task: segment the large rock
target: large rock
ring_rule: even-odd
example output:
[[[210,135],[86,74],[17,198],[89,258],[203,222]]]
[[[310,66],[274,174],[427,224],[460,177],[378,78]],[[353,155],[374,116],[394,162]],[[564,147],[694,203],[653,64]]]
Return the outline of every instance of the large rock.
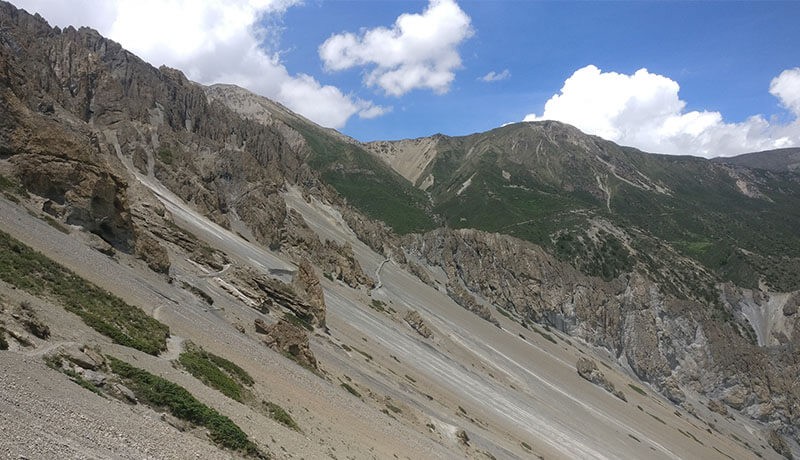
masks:
[[[269,347],[286,355],[294,360],[299,364],[310,369],[317,369],[317,364],[316,359],[309,346],[309,341],[308,336],[304,330],[282,319],[276,323],[265,328],[266,333],[262,340]]]
[[[158,273],[169,274],[170,262],[166,248],[150,235],[146,233],[139,233],[136,239],[134,250],[137,256],[145,262],[150,269]]]
[[[579,376],[592,383],[599,386],[620,399],[624,401],[627,401],[623,393],[616,390],[614,384],[607,379],[603,373],[599,370],[595,361],[585,357],[580,357],[576,364],[576,369]]]
[[[409,324],[409,326],[422,336],[428,339],[433,337],[433,333],[427,325],[421,316],[417,311],[413,310],[409,310],[404,316],[404,320]]]
[[[325,327],[326,308],[323,291],[318,278],[312,265],[307,259],[303,259],[299,265],[296,274],[293,279],[293,285],[297,291],[302,293],[308,307],[306,318],[310,323],[321,327]]]

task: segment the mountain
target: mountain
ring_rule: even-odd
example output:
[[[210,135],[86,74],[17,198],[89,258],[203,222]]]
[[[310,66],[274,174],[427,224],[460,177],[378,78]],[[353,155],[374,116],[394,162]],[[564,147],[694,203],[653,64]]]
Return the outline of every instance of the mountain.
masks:
[[[800,235],[794,230],[800,219],[800,183],[797,175],[730,166],[697,158],[649,154],[586,135],[572,127],[556,122],[536,122],[510,125],[484,133],[454,138],[440,135],[411,141],[369,143],[369,147],[391,164],[416,164],[414,173],[405,176],[430,194],[435,209],[452,228],[473,228],[508,234],[543,246],[586,273],[610,279],[641,264],[656,277],[665,264],[643,258],[653,245],[668,244],[682,255],[700,263],[720,280],[734,282],[743,287],[756,288],[762,281],[780,292],[800,289]],[[615,230],[596,238],[600,221],[608,222]],[[681,287],[684,295],[692,294]]]
[[[796,438],[800,424],[799,293],[795,282],[797,175],[714,163],[694,158],[651,155],[588,136],[569,126],[552,122],[517,124],[474,135],[363,144],[310,121],[271,101],[231,85],[202,86],[166,66],[156,69],[93,30],[50,27],[45,20],[0,1],[0,363],[5,371],[0,378],[0,449],[11,457],[308,458],[776,458],[800,453]]]
[[[800,148],[787,148],[744,154],[732,157],[719,157],[712,160],[719,163],[740,166],[756,169],[763,169],[778,172],[782,172],[786,171],[797,172],[800,167]]]

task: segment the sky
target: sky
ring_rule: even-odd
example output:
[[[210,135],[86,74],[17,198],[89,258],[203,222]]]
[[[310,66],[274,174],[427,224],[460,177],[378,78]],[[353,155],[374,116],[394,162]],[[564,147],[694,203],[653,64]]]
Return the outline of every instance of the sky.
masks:
[[[463,135],[489,130],[507,123],[551,119],[569,123],[588,133],[650,152],[712,157],[800,145],[800,1],[709,1],[687,2],[667,1],[401,0],[11,0],[18,6],[42,14],[53,26],[84,25],[95,28],[155,66],[166,65],[182,70],[190,79],[204,84],[234,83],[279,102],[318,123],[363,141],[422,137],[434,134]]]

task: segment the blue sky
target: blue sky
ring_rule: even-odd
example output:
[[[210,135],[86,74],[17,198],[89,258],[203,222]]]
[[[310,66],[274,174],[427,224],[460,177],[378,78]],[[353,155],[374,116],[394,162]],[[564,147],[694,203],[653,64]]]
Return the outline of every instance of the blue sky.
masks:
[[[788,118],[787,112],[768,91],[770,81],[784,70],[800,66],[800,2],[604,2],[460,1],[459,6],[469,15],[474,33],[459,46],[464,67],[456,71],[456,79],[446,94],[438,95],[429,90],[416,90],[398,98],[384,95],[381,90],[362,86],[362,68],[326,74],[316,48],[332,34],[389,25],[402,13],[424,11],[427,2],[399,1],[317,1],[286,11],[282,44],[287,50],[282,59],[291,70],[308,73],[345,90],[394,108],[390,113],[375,119],[352,118],[341,131],[360,140],[415,137],[439,133],[458,135],[487,130],[507,122],[520,120],[530,112],[541,114],[545,103],[574,71],[592,63],[603,70],[631,74],[642,67],[680,83],[680,98],[687,103],[686,110],[720,111],[727,122],[741,122],[755,114]],[[486,72],[509,70],[509,78],[489,84],[479,80]]]
[[[800,32],[800,1],[782,2],[563,1],[449,0],[404,1],[282,0],[110,0],[100,9],[90,0],[75,0],[65,7],[51,0],[19,0],[20,6],[37,11],[56,25],[85,24],[96,28],[155,65],[166,64],[180,69],[198,83],[232,82],[276,100],[322,124],[361,140],[409,138],[441,133],[463,135],[522,120],[556,119],[573,124],[587,132],[650,151],[715,156],[779,147],[800,146]],[[490,72],[507,77],[488,82],[481,79]]]

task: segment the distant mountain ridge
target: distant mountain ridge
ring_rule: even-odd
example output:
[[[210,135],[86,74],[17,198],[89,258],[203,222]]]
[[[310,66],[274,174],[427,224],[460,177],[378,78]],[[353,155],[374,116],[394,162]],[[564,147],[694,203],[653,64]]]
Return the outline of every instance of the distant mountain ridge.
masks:
[[[800,172],[800,148],[785,148],[758,152],[748,153],[732,157],[720,157],[712,159],[713,162],[741,166],[757,169],[764,169],[778,172],[783,171]]]
[[[592,274],[608,277],[630,269],[637,262],[629,253],[648,251],[629,247],[633,231],[646,239],[653,237],[708,267],[721,278],[755,288],[762,278],[779,290],[800,289],[800,276],[794,275],[800,268],[800,236],[795,230],[800,222],[800,176],[753,168],[729,166],[733,162],[711,161],[696,157],[649,154],[585,134],[571,126],[551,121],[513,124],[482,133],[459,137],[437,136],[410,141],[374,142],[366,145],[394,167],[431,196],[435,211],[453,228],[468,227],[509,234],[548,247],[555,254]],[[610,249],[587,248],[587,232],[594,233],[592,219],[604,218],[628,235],[622,238],[609,236],[601,246],[622,247],[610,253]],[[589,253],[601,258],[597,263],[584,263],[577,255]],[[777,153],[782,157],[775,165],[794,157],[795,150]],[[768,152],[747,158],[769,158]],[[409,175],[406,163],[412,164],[413,175]]]

